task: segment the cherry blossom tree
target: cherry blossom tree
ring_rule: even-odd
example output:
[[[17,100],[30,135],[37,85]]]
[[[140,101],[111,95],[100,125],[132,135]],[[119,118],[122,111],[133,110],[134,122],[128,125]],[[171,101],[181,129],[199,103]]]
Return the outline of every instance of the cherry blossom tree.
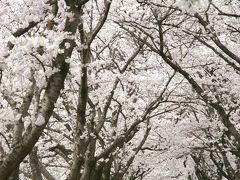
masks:
[[[1,53],[1,96],[2,100],[1,119],[2,128],[1,133],[1,155],[0,178],[5,179],[17,179],[21,178],[40,179],[53,179],[57,177],[69,179],[121,179],[125,176],[135,178],[144,174],[141,169],[132,168],[132,163],[144,144],[151,129],[150,120],[159,114],[149,116],[159,105],[163,98],[165,92],[175,74],[169,75],[165,73],[166,78],[155,84],[148,76],[155,64],[146,61],[143,51],[144,45],[132,39],[128,39],[124,32],[118,31],[112,21],[106,22],[112,2],[107,0],[99,2],[91,1],[42,1],[38,2],[22,1],[1,2],[2,8],[2,14],[8,12],[2,16],[1,33],[2,46]],[[153,96],[149,96],[151,93],[148,78],[155,87],[152,90]],[[172,109],[163,109],[162,114],[172,111]]]
[[[184,142],[188,148],[187,152],[181,153],[180,159],[186,158],[181,167],[187,167],[187,161],[189,161],[189,166],[195,166],[195,174],[193,175],[185,170],[175,171],[176,176],[172,175],[166,176],[175,178],[192,179],[196,178],[201,179],[239,179],[239,156],[237,156],[239,140],[238,120],[239,96],[238,90],[239,86],[237,82],[239,79],[239,59],[237,52],[239,40],[237,36],[239,33],[236,23],[239,19],[239,14],[237,14],[239,7],[236,1],[166,1],[139,1],[133,9],[123,9],[119,11],[119,16],[122,16],[122,21],[115,22],[132,37],[140,42],[145,44],[151,52],[159,56],[159,61],[167,64],[190,85],[193,91],[191,97],[184,95],[182,102],[185,106],[181,113],[181,117],[178,123],[180,129],[183,124],[189,124],[179,131],[184,131],[185,137],[184,141],[188,141],[187,139],[192,138],[188,145]],[[126,10],[131,16],[124,15]],[[175,158],[180,158],[178,154]]]
[[[44,0],[40,1],[20,0],[0,1],[0,38],[1,42],[0,53],[0,96],[1,100],[0,119],[1,126],[0,135],[0,179],[27,179],[46,180],[63,179],[71,180],[170,179],[230,179],[240,179],[239,166],[239,145],[240,139],[239,122],[239,67],[240,59],[238,55],[239,39],[239,6],[237,1],[211,0],[168,0],[123,0],[119,1],[99,0]]]

